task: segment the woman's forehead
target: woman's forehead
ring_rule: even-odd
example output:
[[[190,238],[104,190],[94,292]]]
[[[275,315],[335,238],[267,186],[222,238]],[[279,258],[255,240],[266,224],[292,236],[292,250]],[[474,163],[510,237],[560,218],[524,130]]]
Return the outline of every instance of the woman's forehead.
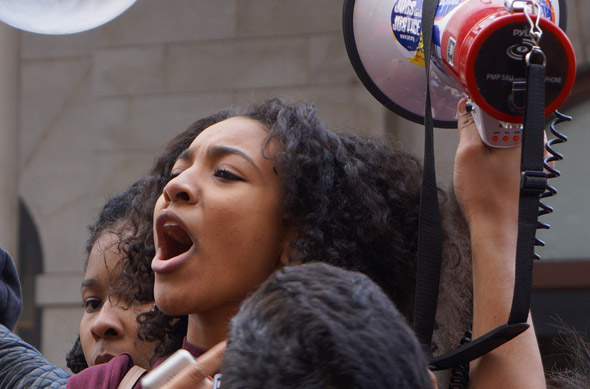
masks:
[[[124,254],[121,251],[119,245],[121,237],[117,233],[106,231],[101,234],[94,244],[90,253],[86,269],[86,274],[87,276],[91,275],[95,277],[103,274],[106,275],[113,271],[113,270],[122,258]]]
[[[202,145],[219,144],[232,146],[250,148],[255,147],[259,149],[268,133],[267,128],[259,121],[243,116],[236,116],[216,123],[208,127],[199,134],[192,142],[187,152],[193,153]],[[184,151],[179,158],[186,155]]]

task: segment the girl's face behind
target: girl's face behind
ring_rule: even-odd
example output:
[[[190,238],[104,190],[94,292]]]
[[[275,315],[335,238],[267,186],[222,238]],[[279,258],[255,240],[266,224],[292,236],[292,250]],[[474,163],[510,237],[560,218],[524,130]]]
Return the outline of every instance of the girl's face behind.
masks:
[[[128,305],[117,296],[109,293],[110,282],[118,276],[119,268],[118,263],[123,257],[118,248],[119,236],[113,233],[105,232],[96,241],[89,256],[87,267],[81,289],[85,312],[80,323],[80,339],[85,358],[89,366],[103,363],[124,352],[130,353],[136,364],[146,367],[153,351],[153,344],[138,340],[136,335],[138,324],[136,320],[137,315],[152,308],[153,304],[134,304]]]
[[[234,117],[210,126],[199,135],[179,158],[172,170],[173,179],[167,184],[155,207],[154,216],[154,234],[156,254],[151,266],[155,272],[154,294],[157,306],[167,314],[176,315],[197,313],[203,317],[218,318],[221,325],[227,325],[227,321],[238,309],[240,302],[287,259],[288,231],[282,222],[283,213],[280,206],[280,182],[273,170],[273,161],[262,157],[262,146],[268,131],[259,121],[244,117]]]

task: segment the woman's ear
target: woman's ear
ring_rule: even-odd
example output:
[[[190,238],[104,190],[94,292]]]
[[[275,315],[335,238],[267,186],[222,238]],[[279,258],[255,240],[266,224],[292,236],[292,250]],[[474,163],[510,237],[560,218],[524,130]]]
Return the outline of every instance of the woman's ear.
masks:
[[[283,243],[283,247],[279,259],[282,266],[290,265],[295,264],[300,264],[301,260],[299,259],[295,249],[293,245],[298,235],[294,227],[290,227],[286,233]]]

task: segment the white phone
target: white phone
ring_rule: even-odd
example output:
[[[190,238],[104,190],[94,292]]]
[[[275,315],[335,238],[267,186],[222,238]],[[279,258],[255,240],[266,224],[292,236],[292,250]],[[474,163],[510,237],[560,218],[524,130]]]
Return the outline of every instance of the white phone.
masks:
[[[195,362],[195,360],[187,350],[181,349],[173,354],[157,367],[146,375],[141,381],[142,387],[146,389],[157,389],[169,381],[183,369],[191,364]]]

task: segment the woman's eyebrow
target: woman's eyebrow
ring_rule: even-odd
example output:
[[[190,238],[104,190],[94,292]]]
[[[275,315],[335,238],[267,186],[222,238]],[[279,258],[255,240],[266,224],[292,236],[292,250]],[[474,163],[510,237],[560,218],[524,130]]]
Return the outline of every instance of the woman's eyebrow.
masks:
[[[96,285],[97,281],[95,278],[91,278],[87,279],[84,279],[81,284],[81,289],[82,289]]]
[[[228,155],[236,155],[241,157],[244,159],[259,171],[261,171],[253,159],[247,154],[241,150],[233,147],[218,145],[209,148],[208,152],[209,156],[213,158]]]
[[[191,156],[192,153],[191,153],[190,149],[185,149],[179,154],[176,160],[176,161],[181,160],[189,160]]]

